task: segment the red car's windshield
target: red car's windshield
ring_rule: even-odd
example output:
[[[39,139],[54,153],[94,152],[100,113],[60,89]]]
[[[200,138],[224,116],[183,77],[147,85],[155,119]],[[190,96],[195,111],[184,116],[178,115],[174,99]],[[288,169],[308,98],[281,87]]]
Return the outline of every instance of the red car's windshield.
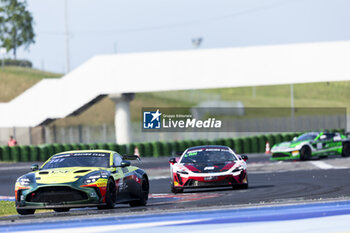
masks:
[[[230,161],[236,161],[237,159],[235,155],[229,150],[228,149],[216,148],[205,148],[201,149],[189,150],[182,156],[180,163],[222,163]]]

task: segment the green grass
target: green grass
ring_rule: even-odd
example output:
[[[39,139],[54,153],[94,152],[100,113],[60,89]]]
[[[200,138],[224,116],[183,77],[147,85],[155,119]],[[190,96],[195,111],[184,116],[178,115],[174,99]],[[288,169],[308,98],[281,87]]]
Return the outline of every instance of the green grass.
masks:
[[[45,72],[34,69],[18,67],[5,67],[4,68],[0,67],[0,102],[7,102],[14,98],[44,78],[55,78],[60,77],[63,75],[53,73]]]
[[[17,214],[15,206],[15,202],[13,201],[0,201],[0,216],[13,215]]]
[[[15,207],[15,202],[13,201],[0,201],[0,216],[16,215],[18,214]],[[46,209],[37,209],[35,213],[51,212],[54,210]]]
[[[350,81],[344,81],[342,82],[331,82],[299,84],[294,84],[294,103],[295,107],[346,107],[350,110]],[[252,87],[233,88],[213,89],[205,91],[208,93],[219,93],[223,100],[239,100],[243,102],[246,107],[290,107],[290,85],[277,85],[273,86],[262,86],[256,87],[256,94],[255,99],[252,95]]]

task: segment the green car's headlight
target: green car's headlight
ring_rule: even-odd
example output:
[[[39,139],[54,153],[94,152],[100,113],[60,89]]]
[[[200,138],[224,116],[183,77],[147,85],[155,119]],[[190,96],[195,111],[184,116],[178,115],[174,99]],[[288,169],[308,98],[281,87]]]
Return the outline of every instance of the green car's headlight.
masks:
[[[294,149],[298,150],[302,147],[301,146],[300,144],[295,144],[297,145],[291,145],[291,148]]]
[[[31,180],[26,176],[22,176],[18,178],[17,181],[21,186],[29,186],[31,184]]]
[[[100,172],[95,172],[88,174],[85,178],[84,176],[83,183],[86,184],[90,184],[95,182],[99,179],[103,177],[102,176]]]

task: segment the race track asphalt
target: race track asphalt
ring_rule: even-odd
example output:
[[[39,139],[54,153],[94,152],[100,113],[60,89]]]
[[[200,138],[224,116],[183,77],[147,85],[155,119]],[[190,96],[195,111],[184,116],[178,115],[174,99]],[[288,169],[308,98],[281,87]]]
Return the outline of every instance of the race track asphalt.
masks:
[[[267,155],[262,154],[257,154],[253,155],[249,155],[248,166],[249,188],[245,190],[232,190],[232,188],[204,189],[184,191],[186,193],[174,195],[170,191],[169,169],[167,161],[168,157],[156,158],[145,158],[143,163],[138,165],[147,171],[151,177],[150,184],[150,198],[147,206],[143,207],[131,208],[127,205],[117,205],[113,210],[97,210],[96,208],[80,209],[74,209],[67,213],[55,213],[53,212],[36,214],[33,216],[14,216],[0,217],[0,224],[5,224],[9,221],[31,221],[32,219],[49,218],[66,218],[72,216],[101,215],[113,215],[120,216],[132,213],[139,213],[146,214],[170,212],[202,208],[225,208],[235,206],[248,206],[295,203],[325,200],[350,200],[350,158],[343,158],[339,157],[326,159],[303,162],[270,162]],[[14,183],[17,177],[27,172],[30,164],[24,164],[0,165],[0,195],[13,196]]]

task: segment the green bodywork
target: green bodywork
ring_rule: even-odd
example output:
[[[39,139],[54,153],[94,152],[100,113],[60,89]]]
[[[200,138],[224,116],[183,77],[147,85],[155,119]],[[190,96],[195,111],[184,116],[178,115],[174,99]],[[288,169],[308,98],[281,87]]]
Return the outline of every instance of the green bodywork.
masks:
[[[42,169],[28,173],[18,179],[15,186],[16,206],[17,209],[40,209],[63,208],[70,208],[105,205],[105,195],[108,179],[112,178],[115,182],[118,188],[117,197],[122,201],[133,198],[126,197],[130,192],[130,196],[139,189],[132,181],[134,181],[133,177],[138,176],[141,180],[141,170],[137,167],[129,165],[124,167],[115,165],[113,158],[117,153],[113,151],[101,150],[88,150],[86,151],[72,151],[59,153],[51,157],[42,167],[51,160],[58,156],[68,154],[82,154],[87,153],[104,154],[108,157],[109,163],[109,167],[67,167],[47,169]],[[78,200],[51,203],[36,201],[27,201],[29,195],[33,199],[37,191],[44,188],[59,188],[72,190],[70,195],[79,195]],[[24,186],[18,181],[23,177],[28,180],[28,185]],[[62,193],[55,191],[50,191],[54,196],[67,195],[67,192]],[[93,180],[89,183],[86,183],[85,180]],[[98,175],[95,179],[89,178]]]
[[[292,141],[288,142],[284,142],[274,145],[271,149],[272,156],[271,156],[270,160],[301,160],[301,151],[303,147],[307,147],[310,149],[310,153],[309,158],[314,157],[324,157],[332,155],[342,155],[342,140],[346,138],[346,136],[342,134],[338,133],[318,132],[313,132],[307,133],[301,135],[297,138]]]

